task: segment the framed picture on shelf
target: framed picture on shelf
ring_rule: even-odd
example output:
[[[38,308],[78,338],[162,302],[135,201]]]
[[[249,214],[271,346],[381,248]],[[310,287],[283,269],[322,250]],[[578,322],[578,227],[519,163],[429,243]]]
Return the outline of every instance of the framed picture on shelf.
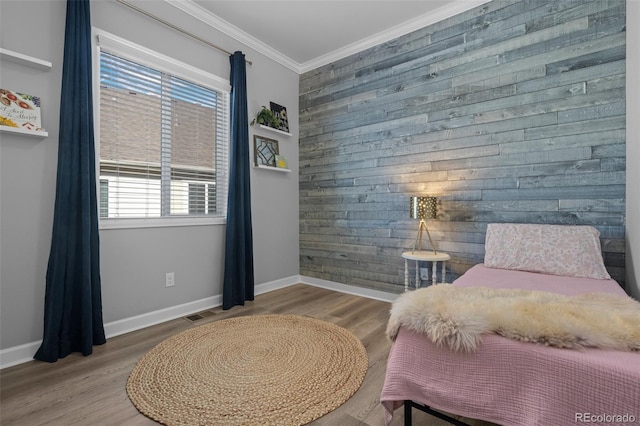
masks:
[[[289,129],[287,113],[286,108],[273,102],[270,102],[270,108],[273,113],[279,121],[279,125],[278,130],[280,130],[289,133]]]
[[[256,166],[264,166],[277,167],[276,158],[279,154],[279,144],[277,140],[271,139],[258,135],[254,135],[254,161]]]
[[[28,95],[5,89],[0,89],[0,125],[11,127],[24,129],[32,131],[42,131],[41,125],[40,104],[40,98],[36,96]]]
[[[285,157],[281,155],[276,155],[275,160],[276,158],[276,167],[286,169],[287,167],[287,161]]]

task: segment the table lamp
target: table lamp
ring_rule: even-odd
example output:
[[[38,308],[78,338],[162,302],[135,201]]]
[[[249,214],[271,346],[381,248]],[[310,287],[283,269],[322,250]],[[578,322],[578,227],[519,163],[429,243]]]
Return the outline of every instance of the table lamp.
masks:
[[[423,228],[426,232],[434,254],[437,254],[436,250],[428,230],[425,219],[436,219],[436,209],[437,197],[428,197],[412,196],[410,199],[410,218],[415,219],[420,219],[418,234],[415,242],[413,251],[422,251],[422,238]]]

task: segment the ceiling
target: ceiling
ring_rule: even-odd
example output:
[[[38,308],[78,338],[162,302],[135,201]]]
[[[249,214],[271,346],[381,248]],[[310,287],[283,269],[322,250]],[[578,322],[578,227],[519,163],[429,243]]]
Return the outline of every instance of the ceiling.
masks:
[[[340,0],[336,1],[302,0],[275,1],[269,0],[164,0],[180,9],[224,32],[228,35],[299,73],[305,72],[341,58],[400,36],[484,3],[489,0],[426,0],[400,1]]]

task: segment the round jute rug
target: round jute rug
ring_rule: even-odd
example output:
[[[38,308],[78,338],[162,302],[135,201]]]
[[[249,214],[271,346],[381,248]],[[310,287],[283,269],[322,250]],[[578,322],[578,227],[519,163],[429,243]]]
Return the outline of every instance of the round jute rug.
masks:
[[[361,385],[368,367],[367,353],[359,339],[349,331],[336,325],[312,318],[292,315],[259,315],[239,317],[208,323],[180,333],[160,343],[140,359],[129,376],[126,387],[129,398],[140,412],[157,421],[169,425],[303,425],[335,409],[349,399]]]

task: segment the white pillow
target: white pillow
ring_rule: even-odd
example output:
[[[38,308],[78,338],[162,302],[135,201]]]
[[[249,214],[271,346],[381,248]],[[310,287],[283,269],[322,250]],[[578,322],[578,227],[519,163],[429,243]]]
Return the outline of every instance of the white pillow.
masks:
[[[488,224],[485,243],[485,256],[484,263],[486,267],[534,272],[556,275],[602,279],[611,279],[604,265],[601,250],[598,230],[591,226],[531,224]]]

